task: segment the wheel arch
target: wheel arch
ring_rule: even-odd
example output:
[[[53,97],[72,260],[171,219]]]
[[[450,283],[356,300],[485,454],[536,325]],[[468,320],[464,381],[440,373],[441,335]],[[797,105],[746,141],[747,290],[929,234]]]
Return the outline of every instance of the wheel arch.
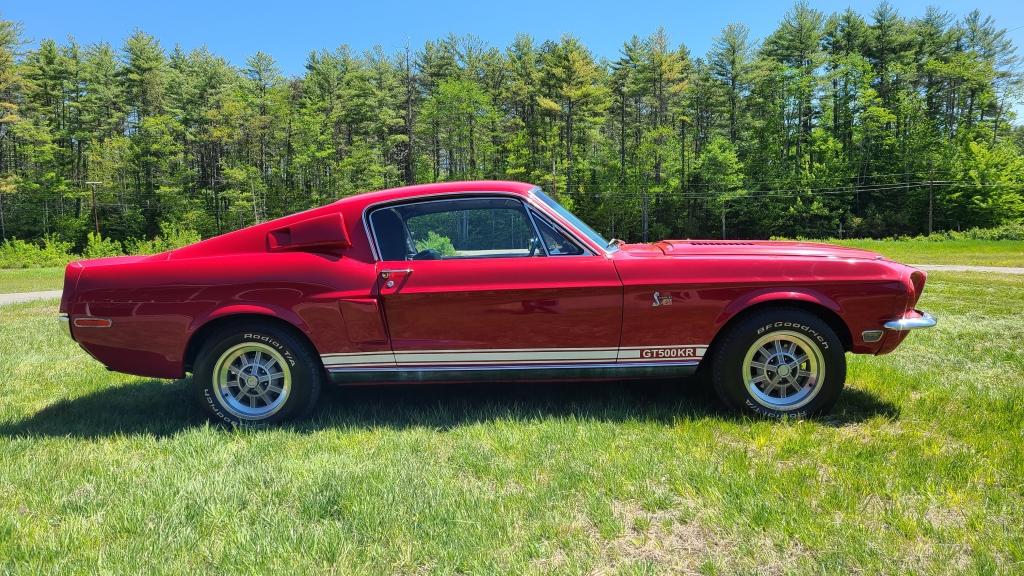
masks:
[[[317,349],[305,331],[295,324],[270,313],[248,311],[222,314],[210,318],[191,334],[186,346],[183,365],[186,372],[191,372],[195,361],[205,341],[212,335],[233,324],[248,322],[270,324],[287,331],[310,347],[318,358]]]
[[[709,347],[708,356],[712,355],[718,342],[725,333],[734,325],[746,318],[762,311],[774,308],[796,308],[817,316],[828,325],[840,340],[844,351],[850,351],[853,345],[852,334],[848,326],[837,310],[825,304],[828,300],[821,300],[805,294],[799,294],[803,297],[793,297],[793,295],[753,299],[727,317],[720,325]]]

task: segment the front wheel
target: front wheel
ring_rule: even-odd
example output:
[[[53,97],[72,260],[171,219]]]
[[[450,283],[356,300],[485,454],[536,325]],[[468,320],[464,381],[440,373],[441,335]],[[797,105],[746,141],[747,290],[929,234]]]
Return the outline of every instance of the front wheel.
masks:
[[[758,312],[728,328],[711,359],[711,375],[717,395],[730,407],[763,416],[779,417],[788,415],[802,417],[826,412],[835,404],[844,386],[846,374],[845,352],[841,342],[829,325],[817,316],[800,309],[779,307]]]
[[[263,425],[303,416],[312,409],[320,392],[323,376],[320,364],[308,345],[290,331],[269,323],[242,322],[230,325],[209,337],[200,351],[195,364],[194,376],[201,402],[215,419],[229,424],[253,426]]]

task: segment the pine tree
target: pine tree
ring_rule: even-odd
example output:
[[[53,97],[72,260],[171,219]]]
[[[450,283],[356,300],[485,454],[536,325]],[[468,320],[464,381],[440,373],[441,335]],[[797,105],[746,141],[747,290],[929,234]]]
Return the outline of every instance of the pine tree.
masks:
[[[730,141],[735,144],[738,136],[739,106],[747,90],[750,62],[749,29],[743,24],[729,24],[714,41],[709,57],[709,63],[713,76],[723,84],[729,120],[729,128],[728,133]]]

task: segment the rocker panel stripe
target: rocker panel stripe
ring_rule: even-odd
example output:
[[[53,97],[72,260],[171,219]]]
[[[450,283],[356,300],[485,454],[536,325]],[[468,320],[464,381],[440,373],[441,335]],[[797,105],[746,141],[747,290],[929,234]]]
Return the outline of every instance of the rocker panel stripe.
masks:
[[[675,363],[689,361],[700,361],[707,349],[706,345],[678,345],[672,346],[576,348],[490,349],[432,350],[416,350],[412,351],[335,353],[320,355],[327,368],[337,367],[439,366],[496,366],[557,364],[561,365],[607,363]]]

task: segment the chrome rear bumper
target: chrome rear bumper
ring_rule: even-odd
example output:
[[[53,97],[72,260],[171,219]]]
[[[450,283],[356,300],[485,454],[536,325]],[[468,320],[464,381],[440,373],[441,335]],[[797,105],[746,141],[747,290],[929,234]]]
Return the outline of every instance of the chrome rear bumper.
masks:
[[[60,313],[58,319],[62,332],[69,338],[73,340],[74,339],[71,332],[70,323],[69,317],[67,313]]]
[[[915,310],[905,315],[901,318],[889,321],[884,323],[884,328],[888,330],[901,331],[905,331],[917,329],[934,327],[937,323],[937,319],[926,312]]]

